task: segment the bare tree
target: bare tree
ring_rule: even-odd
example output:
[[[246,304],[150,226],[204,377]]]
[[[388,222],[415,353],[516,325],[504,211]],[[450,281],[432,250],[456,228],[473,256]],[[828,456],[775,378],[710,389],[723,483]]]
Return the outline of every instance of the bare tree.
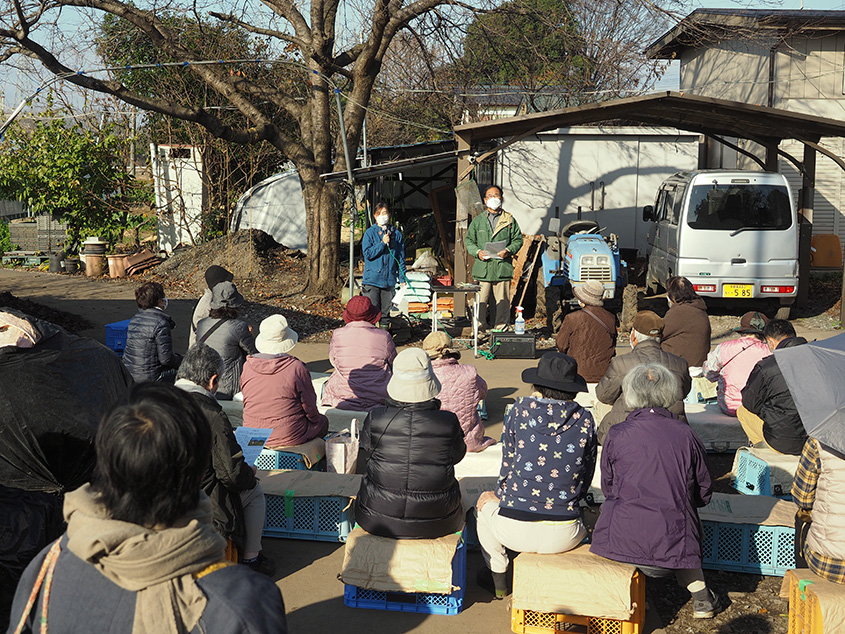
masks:
[[[166,17],[176,12],[199,15],[206,10],[195,2],[135,3],[118,0],[6,0],[0,14],[0,54],[24,54],[38,59],[52,74],[67,75],[67,81],[86,89],[112,95],[139,108],[199,124],[217,138],[240,144],[268,142],[296,165],[302,180],[306,206],[310,266],[307,290],[313,293],[333,293],[339,283],[339,200],[342,186],[321,181],[320,174],[346,169],[341,136],[332,125],[333,92],[339,88],[347,97],[343,112],[347,144],[354,153],[359,143],[364,114],[387,50],[397,33],[413,20],[439,6],[460,4],[455,0],[415,0],[407,4],[397,0],[374,0],[366,9],[366,33],[363,41],[343,43],[337,30],[340,0],[312,0],[308,8],[290,0],[264,0],[260,3],[244,2],[232,13],[205,12],[219,20],[275,44],[280,60],[286,52],[305,67],[309,74],[296,81],[289,76],[276,83],[258,82],[247,76],[232,75],[223,65],[189,65],[185,71],[193,74],[243,116],[237,123],[221,117],[219,112],[195,103],[182,103],[167,94],[151,95],[133,91],[113,78],[74,74],[67,60],[63,59],[59,42],[44,44],[38,30],[54,27],[62,10],[72,7],[125,19],[148,38],[165,57],[178,61],[196,60],[196,43],[184,43],[179,32],[169,26]],[[272,115],[280,110],[296,124],[292,133]]]

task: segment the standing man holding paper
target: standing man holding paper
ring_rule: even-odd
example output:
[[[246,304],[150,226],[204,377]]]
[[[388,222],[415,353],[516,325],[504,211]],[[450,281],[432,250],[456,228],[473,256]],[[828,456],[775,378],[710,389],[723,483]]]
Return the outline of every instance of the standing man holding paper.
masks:
[[[503,193],[499,186],[491,186],[486,189],[483,197],[485,210],[473,219],[466,234],[465,245],[469,255],[475,258],[472,270],[472,276],[481,286],[479,298],[480,306],[478,318],[480,330],[488,330],[487,309],[492,292],[495,303],[493,331],[503,331],[508,327],[510,308],[510,287],[513,274],[512,258],[519,250],[523,243],[522,233],[516,221],[511,214],[502,209]]]

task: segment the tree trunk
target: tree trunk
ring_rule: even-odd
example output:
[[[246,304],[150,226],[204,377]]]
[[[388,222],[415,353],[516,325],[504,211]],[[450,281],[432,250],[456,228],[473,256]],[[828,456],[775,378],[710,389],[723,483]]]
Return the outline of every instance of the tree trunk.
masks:
[[[307,228],[309,272],[306,288],[307,294],[336,296],[341,281],[339,274],[340,251],[339,247],[340,231],[339,197],[340,189],[336,183],[326,183],[321,180],[316,170],[306,168],[300,171],[306,207],[306,224]]]

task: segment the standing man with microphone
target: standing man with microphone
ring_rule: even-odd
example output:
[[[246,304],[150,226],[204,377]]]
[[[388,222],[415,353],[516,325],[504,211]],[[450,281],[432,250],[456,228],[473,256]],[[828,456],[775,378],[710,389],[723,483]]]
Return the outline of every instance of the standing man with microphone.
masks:
[[[372,304],[382,312],[379,326],[383,329],[389,329],[389,313],[394,295],[397,278],[404,283],[406,272],[404,238],[398,229],[390,224],[390,212],[386,203],[380,202],[375,206],[374,215],[376,222],[365,231],[362,241],[362,250],[364,258],[364,268],[362,294],[369,298]]]
[[[508,327],[510,312],[510,287],[513,274],[512,257],[521,249],[523,242],[522,233],[516,221],[511,214],[502,209],[503,193],[500,187],[494,185],[486,188],[483,198],[485,209],[472,220],[466,234],[465,243],[468,254],[475,258],[472,270],[472,277],[480,283],[481,289],[479,295],[480,308],[478,318],[480,330],[487,330],[487,307],[492,293],[495,302],[494,331],[503,331]]]

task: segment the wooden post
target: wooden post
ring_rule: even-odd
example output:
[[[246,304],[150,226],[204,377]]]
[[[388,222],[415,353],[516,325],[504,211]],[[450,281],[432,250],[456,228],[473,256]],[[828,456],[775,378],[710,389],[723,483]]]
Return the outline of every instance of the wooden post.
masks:
[[[765,170],[769,172],[778,172],[778,150],[779,140],[770,140],[765,142]]]
[[[470,220],[469,210],[463,208],[458,199],[456,209],[456,218],[454,263],[454,270],[453,283],[457,285],[468,281],[467,271],[468,267],[468,256],[465,245],[465,239]],[[471,167],[470,158],[471,136],[464,136],[460,134],[456,134],[458,153],[457,169],[458,181],[456,185],[460,184],[461,175],[467,173]],[[454,316],[461,317],[466,317],[466,293],[457,293],[454,297]]]
[[[809,297],[809,278],[811,254],[812,227],[814,207],[814,185],[816,169],[816,149],[804,144],[802,183],[799,199],[799,279],[796,303],[798,307],[806,307]]]

